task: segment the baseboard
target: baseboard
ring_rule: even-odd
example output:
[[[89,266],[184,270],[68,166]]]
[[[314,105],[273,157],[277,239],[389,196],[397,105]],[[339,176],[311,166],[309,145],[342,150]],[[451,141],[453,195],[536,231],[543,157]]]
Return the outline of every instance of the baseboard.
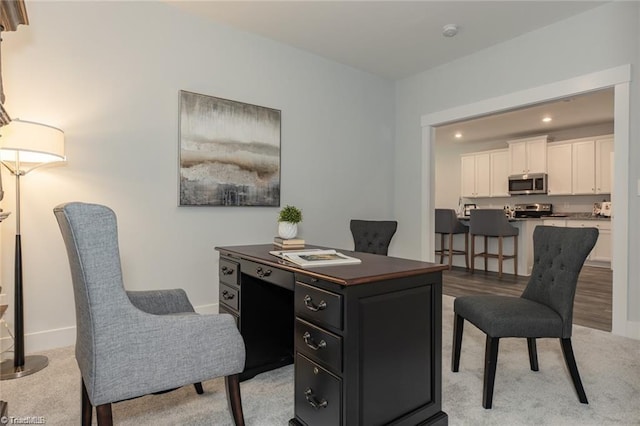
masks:
[[[25,334],[25,351],[26,355],[35,354],[42,351],[75,345],[76,335],[76,326],[64,328],[49,330],[33,333]],[[195,311],[200,314],[218,314],[218,303],[203,305],[194,307]],[[0,339],[0,350],[3,352],[10,347],[13,343],[12,339],[7,336]],[[12,358],[12,354],[8,353],[2,358]]]

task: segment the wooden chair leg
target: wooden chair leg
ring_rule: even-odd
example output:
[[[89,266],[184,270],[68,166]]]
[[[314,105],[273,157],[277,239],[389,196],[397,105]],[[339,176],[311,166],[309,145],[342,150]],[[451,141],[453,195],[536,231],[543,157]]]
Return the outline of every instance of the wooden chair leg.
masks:
[[[92,422],[92,414],[93,408],[89,399],[85,384],[83,380],[81,380],[81,422],[82,426],[90,426]]]
[[[465,232],[465,243],[464,252],[466,269],[469,270],[469,241],[468,243],[469,236],[468,232]]]
[[[470,264],[471,262],[470,268],[470,272],[474,274],[475,266],[475,235],[471,234],[470,237],[471,241],[470,256]]]
[[[483,383],[483,407],[486,409],[492,409],[492,399],[494,387],[499,342],[499,338],[494,338],[487,335],[486,339],[485,356],[484,385]]]
[[[235,374],[236,375],[226,376],[225,378],[225,382],[227,397],[233,419],[236,426],[243,426],[245,425],[242,407],[242,403],[241,399],[239,375]]]
[[[452,372],[458,372],[459,368],[461,349],[462,338],[463,334],[464,322],[464,318],[456,313],[454,318],[453,333],[452,356],[452,361],[451,368]]]
[[[580,402],[584,404],[589,404],[580,378],[575,359],[570,338],[560,338],[561,345],[566,364],[569,371]]]
[[[196,389],[197,394],[202,395],[204,392],[201,381],[197,383],[194,383],[195,391]]]
[[[449,255],[448,264],[448,269],[450,270],[452,269],[453,249],[453,240],[454,234],[450,233],[449,236],[449,240],[448,257]]]
[[[484,269],[486,273],[488,270],[487,263],[488,265],[488,255],[487,257],[488,251],[488,238],[485,234],[484,239]]]
[[[444,254],[445,247],[444,245],[445,241],[444,234],[439,234],[441,235],[440,252],[440,259],[439,263],[442,264],[443,264]]]
[[[106,403],[108,404],[104,404],[96,406],[97,422],[98,426],[112,426],[113,424],[112,414],[111,403]]]
[[[518,252],[518,240],[517,236],[514,236],[514,259],[513,257],[514,263],[514,275],[517,276],[518,274],[518,256],[517,258]]]
[[[503,267],[503,262],[504,258],[503,257],[503,237],[499,235],[498,240],[498,277],[500,278],[502,277]]]
[[[530,367],[532,371],[539,371],[538,360],[537,356],[536,339],[534,338],[527,338],[528,350],[529,353]]]

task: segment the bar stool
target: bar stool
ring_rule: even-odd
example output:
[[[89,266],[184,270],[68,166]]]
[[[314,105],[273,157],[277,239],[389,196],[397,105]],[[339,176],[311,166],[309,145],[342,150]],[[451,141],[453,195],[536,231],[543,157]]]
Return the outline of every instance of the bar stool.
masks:
[[[441,235],[440,249],[435,250],[435,254],[440,256],[440,263],[443,263],[444,256],[448,256],[448,261],[449,271],[452,267],[452,260],[454,255],[464,255],[466,268],[469,269],[468,248],[469,227],[462,223],[457,217],[454,209],[435,209],[435,233]],[[464,250],[453,249],[453,238],[455,234],[465,234]],[[445,247],[445,236],[448,236],[448,248]]]
[[[484,268],[487,272],[487,258],[498,258],[498,276],[502,278],[503,264],[504,260],[513,259],[514,265],[514,275],[517,275],[517,249],[518,243],[517,238],[520,231],[509,223],[503,209],[476,209],[471,211],[470,216],[471,252],[471,271],[473,274],[475,267],[475,257],[484,257]],[[503,252],[503,238],[513,236],[514,240],[514,247],[513,254],[507,256]],[[488,253],[488,237],[498,238],[498,253]],[[475,236],[484,236],[484,251],[480,253],[475,253]]]

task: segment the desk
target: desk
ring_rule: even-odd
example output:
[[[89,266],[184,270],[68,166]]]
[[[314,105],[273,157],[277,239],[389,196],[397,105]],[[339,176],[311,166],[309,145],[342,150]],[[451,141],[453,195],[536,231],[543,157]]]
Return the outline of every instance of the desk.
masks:
[[[360,258],[363,263],[356,265],[328,266],[303,269],[269,254],[275,248],[270,244],[215,248],[219,251],[220,311],[234,315],[245,342],[247,353],[245,367],[240,380],[249,379],[257,374],[295,362],[295,415],[289,425],[412,425],[423,424],[446,425],[449,417],[442,410],[441,384],[442,364],[442,271],[446,266],[391,257],[339,250],[347,255]]]

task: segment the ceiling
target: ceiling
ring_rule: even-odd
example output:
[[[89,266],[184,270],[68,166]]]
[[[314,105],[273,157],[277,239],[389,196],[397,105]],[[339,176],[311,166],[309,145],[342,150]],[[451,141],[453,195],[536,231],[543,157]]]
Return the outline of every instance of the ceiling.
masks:
[[[391,80],[402,79],[567,18],[606,3],[602,1],[319,1],[211,1],[163,0],[174,6],[205,19],[261,36]],[[461,142],[453,136],[457,130],[463,133],[463,141],[478,141],[515,138],[580,125],[596,124],[613,120],[613,90],[608,90],[518,110],[439,127],[436,137]],[[443,37],[443,26],[454,23],[460,28],[456,37]],[[540,120],[546,113],[555,118],[551,123],[543,124]]]
[[[210,20],[271,39],[392,80],[402,79],[512,38],[559,21],[606,3],[601,1],[307,1],[206,1],[164,0],[177,7]],[[441,32],[446,24],[457,24],[460,30],[455,37],[444,37]]]
[[[576,96],[569,97],[528,107],[440,126],[436,128],[436,138],[439,143],[448,143],[475,142],[516,139],[522,137],[545,134],[551,132],[583,126],[614,122],[614,89],[610,88]],[[549,117],[553,120],[549,122],[541,121],[545,117]],[[461,138],[454,137],[459,131]]]

